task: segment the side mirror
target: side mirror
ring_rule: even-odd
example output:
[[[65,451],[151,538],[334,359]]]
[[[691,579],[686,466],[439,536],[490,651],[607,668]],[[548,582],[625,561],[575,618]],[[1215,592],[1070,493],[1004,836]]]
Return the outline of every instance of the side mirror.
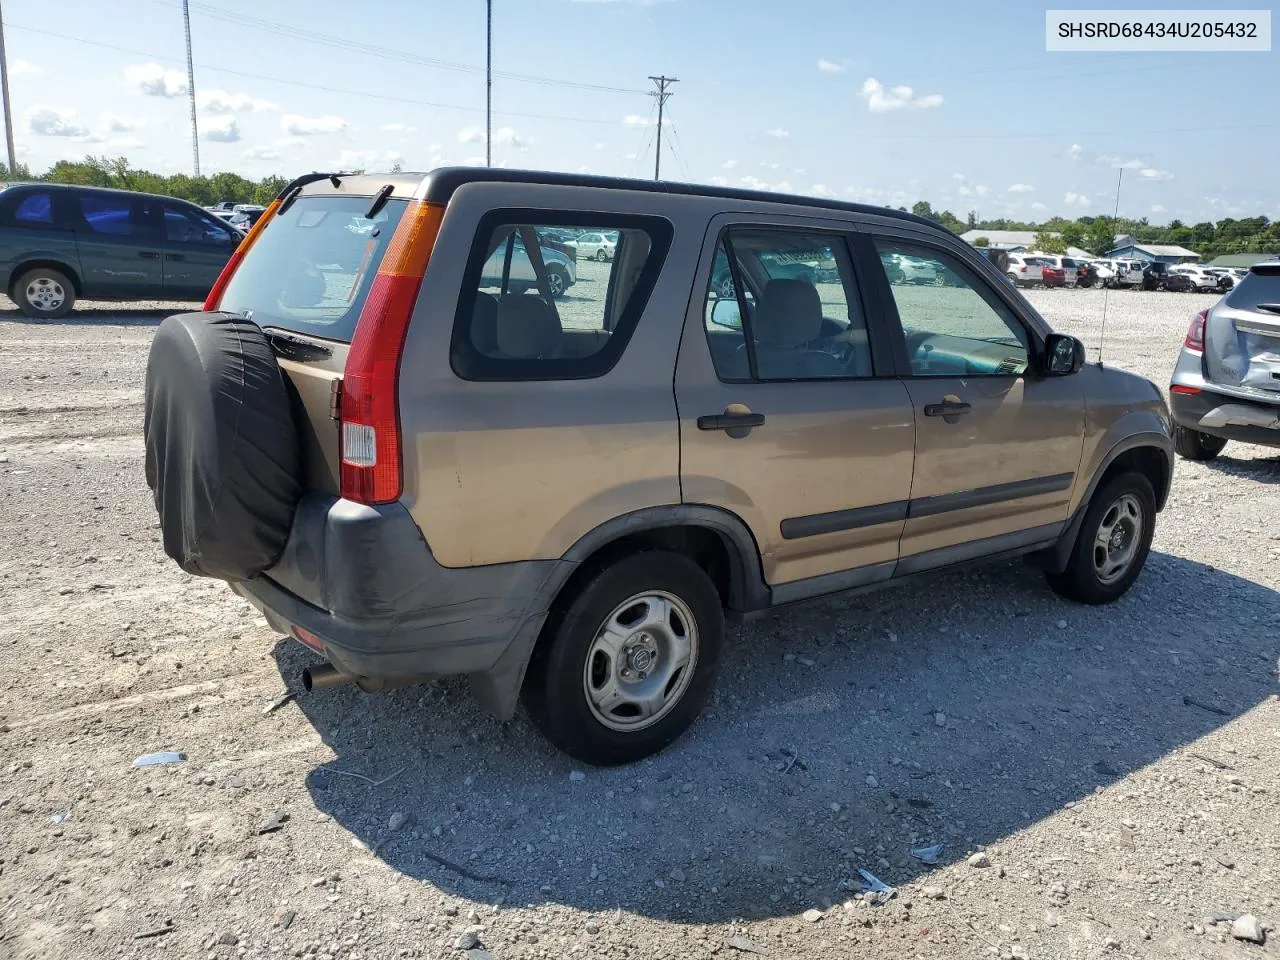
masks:
[[[1069,335],[1052,333],[1046,338],[1043,359],[1042,373],[1046,376],[1065,376],[1078,373],[1085,363],[1085,349],[1081,340]]]
[[[717,299],[713,305],[711,313],[711,322],[718,326],[736,330],[742,330],[742,324],[738,302],[734,299]]]

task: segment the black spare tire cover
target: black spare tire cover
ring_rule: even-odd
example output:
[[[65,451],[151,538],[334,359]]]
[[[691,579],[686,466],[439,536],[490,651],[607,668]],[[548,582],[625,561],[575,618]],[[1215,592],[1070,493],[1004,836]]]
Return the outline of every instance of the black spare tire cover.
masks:
[[[263,330],[241,316],[223,313],[186,313],[165,318],[157,330],[150,349],[145,386],[145,470],[159,516],[165,552],[189,573],[232,581],[251,580],[275,563],[284,548],[301,491],[302,456],[288,389]]]

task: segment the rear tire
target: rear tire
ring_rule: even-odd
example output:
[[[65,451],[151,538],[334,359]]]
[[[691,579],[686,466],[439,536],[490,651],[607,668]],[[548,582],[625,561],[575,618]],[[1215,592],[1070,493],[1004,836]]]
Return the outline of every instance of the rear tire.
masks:
[[[648,551],[629,555],[594,573],[563,609],[553,612],[529,666],[522,696],[533,723],[554,745],[577,760],[600,766],[630,763],[656,753],[678,738],[695,720],[713,688],[725,628],[721,600],[709,576],[687,556],[667,551]]]
[[[76,299],[75,290],[69,278],[59,270],[45,267],[37,267],[23,273],[13,285],[12,297],[22,313],[31,318],[57,319],[65,316],[71,311]]]
[[[552,297],[558,299],[564,296],[570,284],[569,274],[562,268],[552,267],[547,269],[547,285]]]
[[[1174,443],[1176,452],[1183,458],[1194,461],[1208,461],[1214,459],[1224,448],[1227,443],[1226,439],[1199,432],[1180,425],[1174,425]]]
[[[1098,605],[1114,602],[1126,592],[1141,572],[1148,555],[1153,535],[1156,510],[1154,490],[1146,476],[1135,471],[1116,476],[1095,492],[1087,509],[1066,567],[1062,572],[1045,574],[1049,585],[1060,596],[1083,604]]]

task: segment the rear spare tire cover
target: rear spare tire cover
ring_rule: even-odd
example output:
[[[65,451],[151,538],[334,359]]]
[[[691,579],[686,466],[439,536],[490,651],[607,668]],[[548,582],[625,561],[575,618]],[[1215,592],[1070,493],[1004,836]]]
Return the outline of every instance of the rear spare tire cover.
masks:
[[[275,563],[284,548],[301,491],[302,458],[287,385],[261,328],[237,314],[188,313],[167,317],[158,328],[150,348],[145,385],[145,471],[160,519],[165,552],[189,573],[232,581],[251,580]]]

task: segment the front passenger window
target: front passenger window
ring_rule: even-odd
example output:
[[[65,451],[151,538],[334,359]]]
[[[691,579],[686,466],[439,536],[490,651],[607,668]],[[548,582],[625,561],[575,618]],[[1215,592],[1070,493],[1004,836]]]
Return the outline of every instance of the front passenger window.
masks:
[[[1029,365],[1028,332],[984,282],[950,254],[904,242],[879,239],[875,242],[900,317],[913,376],[923,377],[1019,376]]]

